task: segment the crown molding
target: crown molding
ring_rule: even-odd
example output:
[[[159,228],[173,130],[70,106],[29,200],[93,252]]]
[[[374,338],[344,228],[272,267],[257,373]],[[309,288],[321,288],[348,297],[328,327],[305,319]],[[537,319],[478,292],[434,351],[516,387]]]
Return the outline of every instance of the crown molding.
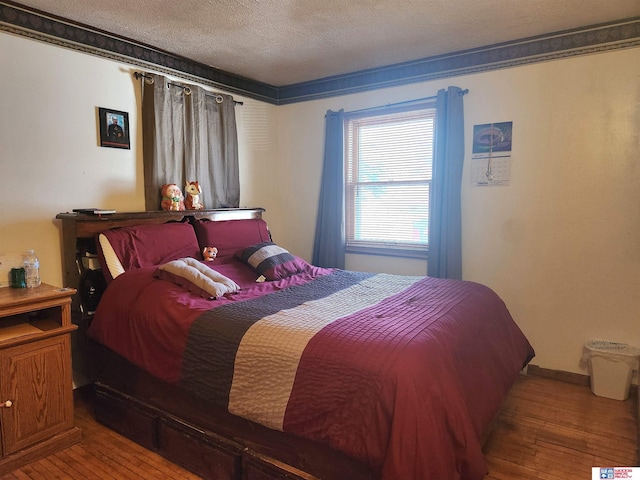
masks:
[[[10,33],[132,65],[141,68],[167,74],[276,105],[281,105],[337,96],[443,78],[475,73],[575,56],[640,46],[640,17],[534,37],[402,63],[278,87],[249,79],[123,38],[13,3],[0,1],[0,30]]]
[[[147,45],[142,44],[82,25],[10,2],[0,1],[0,30],[47,43],[94,55],[145,69],[174,76],[216,88],[222,88],[227,91],[271,103],[277,103],[277,88],[267,84],[252,80],[169,53]]]
[[[640,17],[621,21],[519,40],[412,61],[291,85],[279,88],[278,105],[359,92],[487,71],[575,56],[640,46]]]

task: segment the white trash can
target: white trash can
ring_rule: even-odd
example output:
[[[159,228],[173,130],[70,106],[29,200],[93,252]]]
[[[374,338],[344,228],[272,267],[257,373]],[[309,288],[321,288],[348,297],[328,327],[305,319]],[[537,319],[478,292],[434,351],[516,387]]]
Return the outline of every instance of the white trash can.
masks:
[[[626,344],[599,340],[593,340],[586,343],[584,349],[583,360],[587,363],[590,377],[591,389],[595,395],[618,400],[626,400],[629,394],[632,372],[637,369],[640,357],[640,349]]]

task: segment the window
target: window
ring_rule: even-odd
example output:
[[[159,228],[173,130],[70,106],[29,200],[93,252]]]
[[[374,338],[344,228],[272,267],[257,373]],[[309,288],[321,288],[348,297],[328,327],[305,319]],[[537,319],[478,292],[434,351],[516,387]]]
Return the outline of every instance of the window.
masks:
[[[425,257],[429,243],[429,199],[432,176],[435,112],[435,104],[388,109],[380,113],[363,112],[345,115],[346,221],[346,252],[418,256]]]

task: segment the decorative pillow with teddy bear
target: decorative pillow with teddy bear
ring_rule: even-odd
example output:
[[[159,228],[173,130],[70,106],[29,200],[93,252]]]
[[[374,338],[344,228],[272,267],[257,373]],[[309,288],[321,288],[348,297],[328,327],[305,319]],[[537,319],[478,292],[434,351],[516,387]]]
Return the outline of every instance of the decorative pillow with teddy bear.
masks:
[[[216,263],[226,263],[231,260],[238,249],[261,242],[270,241],[271,237],[266,222],[261,219],[249,219],[222,221],[211,221],[204,219],[193,221],[193,227],[196,233],[200,247],[200,252],[206,247],[216,246],[217,250]]]

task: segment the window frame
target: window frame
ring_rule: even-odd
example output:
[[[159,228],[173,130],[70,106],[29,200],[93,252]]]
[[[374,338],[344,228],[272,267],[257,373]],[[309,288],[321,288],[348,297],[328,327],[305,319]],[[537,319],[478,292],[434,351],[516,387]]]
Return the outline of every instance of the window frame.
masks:
[[[350,173],[352,169],[350,159],[358,148],[352,144],[350,123],[361,119],[395,115],[407,114],[407,117],[416,117],[431,118],[433,122],[432,140],[435,144],[436,116],[436,102],[433,100],[407,105],[383,107],[376,109],[370,109],[345,113],[344,120],[344,199],[345,221],[345,253],[428,259],[429,243],[425,245],[412,245],[400,242],[397,246],[392,243],[369,241],[354,241],[355,219],[356,210],[355,205],[355,190],[357,185],[370,182],[356,182],[350,181],[351,177]],[[430,198],[433,179],[434,146],[432,146],[431,165],[431,178],[427,181]],[[414,183],[424,184],[425,180],[406,180],[407,184]],[[431,212],[429,207],[429,217]]]

